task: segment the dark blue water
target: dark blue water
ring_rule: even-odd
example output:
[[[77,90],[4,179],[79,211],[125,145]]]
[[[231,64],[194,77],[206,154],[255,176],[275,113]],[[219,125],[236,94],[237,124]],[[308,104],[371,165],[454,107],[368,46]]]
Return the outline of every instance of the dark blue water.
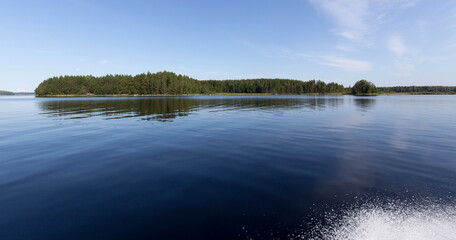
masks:
[[[416,201],[453,206],[456,189],[456,96],[382,96],[367,98],[347,96],[208,96],[179,98],[60,98],[0,97],[0,239],[279,239],[304,238],[316,222],[325,225],[328,214],[336,215],[344,209],[352,209],[365,202],[381,204],[392,200],[412,204]]]

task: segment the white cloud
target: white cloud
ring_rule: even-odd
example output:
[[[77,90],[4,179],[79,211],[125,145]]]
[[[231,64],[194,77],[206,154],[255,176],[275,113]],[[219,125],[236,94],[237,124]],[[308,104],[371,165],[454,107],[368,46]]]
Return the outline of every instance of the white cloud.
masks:
[[[415,65],[413,61],[412,55],[415,55],[412,50],[407,48],[401,35],[392,35],[388,40],[388,48],[395,56],[393,68],[395,72],[392,73],[392,75],[397,76],[401,76],[403,77],[410,76],[415,69]]]
[[[398,36],[391,36],[388,42],[388,46],[391,52],[392,52],[398,56],[401,56],[405,54],[407,50],[403,40],[402,37]]]
[[[342,43],[336,44],[335,48],[348,53],[356,51],[360,47],[367,47],[371,48],[376,43],[377,39],[381,39],[384,28],[393,18],[406,9],[414,6],[421,0],[309,0],[317,9],[321,11],[332,20],[334,27],[331,31],[337,36],[341,37]],[[419,51],[408,45],[401,35],[395,35],[387,38],[387,49],[395,55],[391,61],[393,75],[402,76],[408,76],[415,70],[415,66],[424,62],[418,59],[428,59],[420,55]],[[351,58],[333,57],[337,55],[330,54],[331,57],[324,57],[316,58],[320,64],[335,67],[349,71],[367,71],[373,68],[372,62],[358,60]]]
[[[107,60],[102,60],[101,59],[100,64],[107,64],[108,63]]]
[[[334,67],[348,71],[354,72],[358,72],[367,71],[371,70],[373,66],[371,62],[353,59],[328,55],[324,56],[308,54],[304,53],[300,53],[287,48],[280,50],[279,55],[280,57],[294,60],[299,59],[305,59],[322,65]]]
[[[415,65],[409,62],[402,60],[396,60],[394,64],[394,69],[395,67],[396,72],[393,73],[393,75],[398,76],[404,76],[402,77],[410,76],[411,74],[415,69]]]
[[[408,8],[415,6],[420,0],[309,0],[316,8],[321,10],[333,20],[336,28],[332,30],[336,35],[341,36],[348,40],[355,41],[366,41],[366,36],[375,31],[379,25],[383,23],[385,18],[391,10]]]
[[[435,58],[423,56],[420,51],[416,49],[411,46],[407,45],[402,36],[398,35],[392,35],[388,40],[388,48],[395,56],[394,64],[393,67],[395,70],[392,75],[399,76],[404,76],[402,77],[410,76],[415,70],[417,65],[429,62],[433,62]]]
[[[401,4],[401,6],[399,7],[406,8],[413,7],[421,0],[398,0],[394,1],[394,0],[390,2],[397,2]]]
[[[446,51],[451,50],[455,50],[456,34],[456,2],[452,2],[452,4],[450,5],[444,6],[449,10],[441,14],[445,14],[445,16],[442,21],[442,22],[445,26],[445,28],[447,35],[445,43],[442,44],[441,49]]]
[[[295,59],[306,58],[314,58],[313,55],[302,53],[298,52],[288,48],[283,48],[279,49],[278,55],[283,58],[295,60]]]
[[[456,24],[453,24],[446,27],[447,30],[451,30],[456,29]]]
[[[324,65],[330,66],[342,69],[348,71],[356,72],[367,71],[372,69],[372,63],[365,61],[350,59],[331,56],[325,56],[327,57],[322,57],[320,63]]]
[[[456,43],[451,43],[440,47],[440,50],[447,51],[451,51],[456,50]]]
[[[347,45],[337,45],[336,48],[342,51],[351,52],[355,51],[355,48],[351,46]]]
[[[382,13],[376,17],[376,20],[380,20],[384,18],[384,17],[389,13],[386,12]]]
[[[367,0],[311,0],[309,1],[318,8],[323,10],[335,23],[337,27],[335,31],[336,34],[352,40],[358,40],[362,37],[363,33],[366,29],[366,23],[365,19],[369,17],[369,9]]]

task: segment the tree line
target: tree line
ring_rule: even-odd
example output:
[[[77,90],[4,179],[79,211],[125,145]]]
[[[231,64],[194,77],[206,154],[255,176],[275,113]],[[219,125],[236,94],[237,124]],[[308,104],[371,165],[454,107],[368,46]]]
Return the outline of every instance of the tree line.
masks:
[[[376,95],[379,93],[387,94],[390,93],[423,94],[456,94],[456,86],[406,86],[384,87],[377,87],[371,82],[364,80],[360,80],[351,88],[351,92],[353,95],[364,96],[369,96]]]
[[[0,95],[15,95],[15,93],[13,92],[8,91],[0,90]]]
[[[297,94],[316,93],[320,94],[331,93],[343,93],[346,91],[343,85],[332,82],[328,83],[318,80],[303,81],[286,79],[254,79],[232,80],[206,80],[202,81],[194,79],[184,75],[178,75],[172,72],[162,71],[164,72],[138,74],[134,76],[128,75],[109,75],[98,77],[90,76],[62,76],[50,78],[44,81],[36,88],[35,93],[38,96],[61,95],[119,95],[123,94],[132,95],[174,95],[197,94],[228,93],[248,93],[252,94],[256,93],[279,94]]]
[[[455,93],[456,95],[456,86],[396,86],[394,87],[378,87],[378,90],[383,93]]]
[[[318,80],[303,81],[287,79],[254,79],[232,80],[199,80],[183,75],[178,75],[172,72],[162,71],[164,72],[150,73],[151,72],[135,75],[108,75],[99,77],[91,76],[62,76],[50,78],[44,81],[36,88],[35,92],[36,96],[77,95],[174,95],[226,93],[231,94],[235,93],[256,94],[332,94],[330,93],[361,95],[374,95],[378,93],[414,93],[421,94],[425,93],[434,94],[443,93],[456,94],[456,86],[408,86],[386,87],[377,87],[372,83],[365,80],[360,80],[352,87],[344,88],[344,86],[333,82],[328,83]]]

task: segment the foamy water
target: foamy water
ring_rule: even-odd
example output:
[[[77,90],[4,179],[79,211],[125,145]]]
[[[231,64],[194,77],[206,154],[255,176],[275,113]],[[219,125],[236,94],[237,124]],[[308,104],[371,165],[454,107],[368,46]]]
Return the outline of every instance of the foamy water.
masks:
[[[403,206],[396,204],[387,204],[389,205],[380,207],[372,205],[368,205],[352,210],[344,212],[343,217],[340,217],[336,220],[329,219],[329,225],[317,227],[313,230],[311,239],[334,240],[394,240],[405,240],[409,239],[418,240],[428,240],[432,239],[441,240],[456,239],[456,208],[451,206],[428,205],[412,206]],[[331,216],[335,219],[337,217]]]

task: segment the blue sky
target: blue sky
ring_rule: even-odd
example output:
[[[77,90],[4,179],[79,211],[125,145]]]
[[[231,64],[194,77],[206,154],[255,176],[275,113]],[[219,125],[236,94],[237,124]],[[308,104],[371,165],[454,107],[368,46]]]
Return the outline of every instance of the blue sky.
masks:
[[[200,79],[289,78],[303,80],[318,79],[337,82],[348,86],[360,79],[366,79],[380,86],[405,85],[456,85],[456,1],[452,0],[296,0],[258,1],[244,0],[216,1],[212,0],[196,1],[148,1],[42,0],[38,1],[0,0],[0,89],[18,91],[33,91],[39,83],[49,77],[61,75],[77,75],[134,74],[167,70]]]

